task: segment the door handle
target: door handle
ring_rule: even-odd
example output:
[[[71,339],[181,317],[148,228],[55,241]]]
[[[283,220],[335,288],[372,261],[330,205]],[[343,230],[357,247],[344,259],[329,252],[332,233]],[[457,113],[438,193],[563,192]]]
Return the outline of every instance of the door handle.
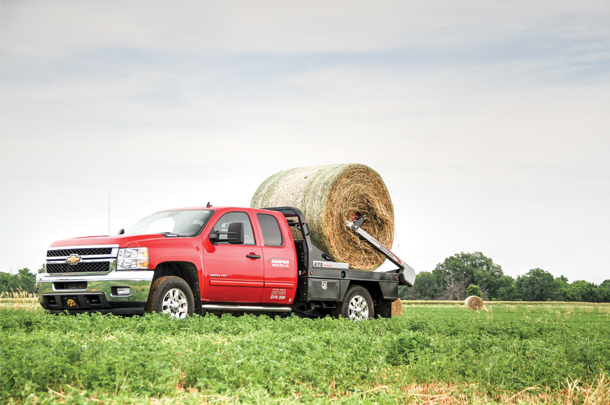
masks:
[[[259,259],[262,257],[259,255],[253,254],[249,254],[245,256],[248,258],[253,259]]]

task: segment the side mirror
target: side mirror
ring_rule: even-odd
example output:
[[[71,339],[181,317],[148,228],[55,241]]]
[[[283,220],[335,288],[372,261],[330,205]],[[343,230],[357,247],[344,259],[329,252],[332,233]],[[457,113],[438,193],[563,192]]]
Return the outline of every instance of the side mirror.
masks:
[[[244,244],[244,224],[240,222],[234,222],[229,224],[227,238],[227,242],[231,244]]]
[[[124,229],[120,229],[118,232],[118,235],[122,235],[126,232],[125,231]]]
[[[212,244],[216,244],[219,242],[227,242],[231,244],[244,244],[244,224],[240,222],[233,222],[229,224],[228,231],[212,231],[209,235],[209,239]],[[220,235],[227,235],[227,238],[220,238]]]

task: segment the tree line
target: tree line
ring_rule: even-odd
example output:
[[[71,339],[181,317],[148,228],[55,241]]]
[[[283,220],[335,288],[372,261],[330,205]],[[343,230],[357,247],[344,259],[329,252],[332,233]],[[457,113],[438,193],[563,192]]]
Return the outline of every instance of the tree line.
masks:
[[[15,274],[4,272],[0,272],[0,293],[16,293],[20,292],[33,293],[35,292],[35,275],[27,268],[22,268]],[[42,266],[38,273],[44,272],[44,268]]]
[[[440,263],[430,272],[423,271],[417,274],[413,289],[402,285],[399,289],[399,295],[401,299],[423,300],[462,300],[471,295],[466,292],[470,286],[469,292],[478,291],[480,296],[485,300],[512,301],[564,301],[587,302],[610,302],[610,279],[606,280],[599,285],[582,280],[569,283],[565,276],[555,277],[550,273],[540,268],[531,269],[525,274],[514,278],[504,274],[502,268],[480,252],[468,253],[461,252],[446,259]]]
[[[413,288],[403,286],[399,288],[400,299],[423,300],[462,300],[471,295],[479,295],[485,300],[512,301],[565,301],[588,302],[610,302],[610,278],[599,285],[582,280],[569,283],[565,276],[555,277],[550,273],[540,268],[531,269],[525,274],[516,278],[504,274],[502,268],[480,252],[470,253],[463,252],[447,258],[430,272],[423,271],[417,274]],[[35,292],[35,275],[27,268],[22,268],[15,274],[0,272],[0,293],[21,291],[29,293]],[[37,273],[45,272],[42,266]]]

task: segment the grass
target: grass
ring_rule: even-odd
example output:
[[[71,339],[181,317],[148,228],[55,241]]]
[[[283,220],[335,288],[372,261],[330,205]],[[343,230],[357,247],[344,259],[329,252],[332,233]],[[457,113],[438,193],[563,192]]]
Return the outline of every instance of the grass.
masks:
[[[127,318],[101,315],[53,316],[38,310],[0,309],[1,384],[0,403],[168,403],[413,403],[609,403],[610,399],[610,324],[605,306],[565,304],[540,306],[511,304],[489,305],[482,311],[470,311],[455,305],[406,305],[402,317],[355,323],[342,319],[317,319],[217,316],[195,317],[181,321],[173,321],[158,314]]]
[[[610,322],[610,304],[573,303],[559,303],[542,305],[518,304],[514,302],[490,305],[486,301],[484,309],[477,311],[466,311],[463,305],[445,304],[403,304],[403,315],[410,317],[418,315],[438,319],[453,319],[457,317],[464,319],[511,320],[520,319],[542,322],[581,323],[585,322],[602,323]]]
[[[42,308],[38,302],[38,300],[34,294],[21,291],[17,292],[6,292],[0,293],[0,309],[27,310],[37,310],[41,312]]]
[[[569,301],[484,301],[485,305],[510,305],[523,306],[523,305],[540,306],[574,305],[583,306],[603,306],[610,307],[610,303],[575,302]],[[466,300],[454,300],[450,301],[444,300],[402,300],[403,305],[459,305],[464,306]]]

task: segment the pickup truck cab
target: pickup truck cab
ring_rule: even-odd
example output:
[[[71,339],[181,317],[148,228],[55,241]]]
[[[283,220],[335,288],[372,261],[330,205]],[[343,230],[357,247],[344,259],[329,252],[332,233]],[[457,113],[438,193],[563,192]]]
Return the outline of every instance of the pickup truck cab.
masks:
[[[150,215],[125,232],[115,236],[98,236],[67,239],[54,242],[47,251],[46,272],[36,277],[40,304],[51,313],[99,312],[126,315],[160,312],[179,318],[194,314],[234,312],[263,313],[295,313],[302,316],[341,316],[357,319],[391,316],[391,301],[398,299],[398,283],[413,285],[415,272],[383,246],[376,248],[400,267],[387,272],[365,272],[349,270],[348,264],[335,262],[311,242],[307,224],[301,211],[293,207],[280,207],[261,209],[230,207],[215,207],[209,206],[166,210]],[[346,224],[346,232],[353,231],[369,237],[360,227],[361,220]]]

